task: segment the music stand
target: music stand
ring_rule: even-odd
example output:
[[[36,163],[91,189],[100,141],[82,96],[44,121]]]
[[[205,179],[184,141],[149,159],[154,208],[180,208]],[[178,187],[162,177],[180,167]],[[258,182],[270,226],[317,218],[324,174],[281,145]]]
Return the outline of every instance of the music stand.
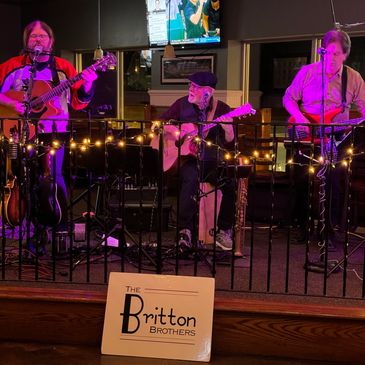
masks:
[[[104,180],[101,185],[97,182],[91,186],[98,186],[97,199],[101,196],[110,196],[110,189],[114,185],[118,191],[125,191],[127,183],[131,180],[133,185],[138,186],[144,183],[145,179],[156,176],[157,152],[148,146],[137,144],[128,144],[122,148],[113,143],[106,143],[106,148],[93,146],[90,147],[87,154],[79,154],[76,161],[90,172],[96,176],[102,176]],[[93,250],[94,250],[105,242],[107,242],[107,238],[118,229],[122,229],[123,238],[122,243],[126,248],[126,241],[125,236],[129,237],[132,242],[132,246],[138,245],[137,241],[127,228],[121,217],[118,217],[113,227],[104,233],[104,237]],[[97,223],[105,230],[105,221],[107,214],[108,209],[103,205],[103,215],[101,219],[98,216],[99,212],[95,210],[95,215],[93,219],[97,218]],[[71,202],[70,208],[89,193],[90,187]],[[114,204],[121,213],[124,206],[125,201],[118,201],[116,205],[109,201],[107,202],[110,209]],[[149,260],[152,265],[157,266],[155,261],[142,246],[141,250],[142,254]],[[74,266],[74,268],[84,259],[80,258]],[[96,200],[95,209],[99,206],[99,202]],[[107,177],[113,177],[109,181]],[[138,167],[142,165],[141,169]]]
[[[356,150],[365,147],[364,139],[365,133],[365,126],[363,125],[361,126],[352,128],[351,131],[346,134],[340,143],[342,148],[347,148],[353,143]],[[335,264],[333,268],[327,273],[327,277],[328,277],[339,268],[341,268],[342,264],[346,261],[357,251],[362,247],[365,242],[365,236],[358,236],[361,240],[349,253],[345,252],[344,257]],[[349,206],[348,198],[350,192],[348,190],[350,185],[349,174],[347,174],[347,180],[346,185],[347,191],[345,192],[345,196],[346,202],[345,207]],[[356,158],[365,159],[361,155],[357,155],[354,152],[352,164],[356,163]],[[359,177],[362,178],[362,175]]]

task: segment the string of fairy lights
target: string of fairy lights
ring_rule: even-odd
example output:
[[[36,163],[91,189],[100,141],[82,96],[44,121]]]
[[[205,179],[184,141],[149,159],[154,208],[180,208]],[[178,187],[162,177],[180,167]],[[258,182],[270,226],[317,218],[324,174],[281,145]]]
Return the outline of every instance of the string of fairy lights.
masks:
[[[141,133],[132,137],[117,138],[112,135],[108,135],[103,139],[97,139],[93,141],[89,138],[84,138],[80,141],[70,138],[68,145],[71,153],[77,150],[85,154],[91,147],[101,148],[107,145],[112,145],[121,148],[133,145],[149,146],[152,139],[158,137],[162,129],[162,123],[158,121],[152,121],[151,133]],[[203,142],[207,148],[214,148],[221,152],[226,161],[233,161],[239,159],[240,164],[247,165],[255,164],[259,162],[263,162],[271,165],[272,170],[276,171],[276,154],[264,150],[260,151],[254,147],[250,156],[238,150],[233,151],[225,148],[211,141],[199,136],[192,136],[188,138],[198,144]],[[308,172],[312,174],[316,172],[316,167],[328,164],[333,168],[340,165],[347,168],[350,160],[356,156],[363,155],[364,151],[355,152],[353,147],[350,147],[339,161],[335,161],[327,156],[320,156],[316,158],[304,154],[300,152],[300,154],[308,159],[308,165],[301,162],[296,162],[292,157],[286,160],[285,165],[289,166],[293,165],[308,166]],[[17,143],[22,150],[24,146],[28,153],[40,146],[47,146],[49,150],[50,155],[54,155],[58,149],[62,147],[63,143],[55,138],[48,146],[42,141],[37,143],[37,139],[33,142],[25,143],[27,144],[18,143],[12,137],[6,138],[3,134],[0,138],[2,144],[6,139],[10,144]],[[176,129],[175,134],[176,141],[182,132]],[[132,139],[134,143],[129,143]]]

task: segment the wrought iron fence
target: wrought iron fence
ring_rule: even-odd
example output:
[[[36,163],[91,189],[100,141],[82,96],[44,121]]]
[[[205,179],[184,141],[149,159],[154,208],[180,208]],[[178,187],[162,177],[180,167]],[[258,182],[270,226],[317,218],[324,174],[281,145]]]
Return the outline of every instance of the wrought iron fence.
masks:
[[[23,120],[15,120],[12,130],[4,126],[9,120],[1,120],[3,135],[1,139],[1,280],[21,281],[26,280],[79,283],[107,283],[110,271],[142,272],[182,275],[215,276],[217,289],[250,292],[297,294],[357,298],[364,298],[364,232],[362,227],[365,220],[362,207],[365,202],[365,166],[363,129],[362,125],[310,125],[309,133],[303,136],[301,128],[280,123],[234,122],[235,138],[231,146],[225,147],[197,132],[183,138],[184,123],[153,123],[138,121],[138,128],[128,128],[129,121],[69,120],[69,132],[46,134],[36,133],[28,138],[22,131]],[[201,183],[195,197],[197,212],[190,247],[180,247],[179,239],[181,168],[186,162],[184,143],[200,155],[204,149],[212,149],[216,155],[216,170],[223,174],[216,187]],[[221,189],[228,181],[233,182],[235,194],[233,241],[233,250],[222,250],[216,244],[218,232],[217,227]],[[68,193],[63,197],[58,174],[57,164],[62,164]],[[172,161],[166,162],[172,149],[174,154]],[[59,151],[63,151],[64,158],[59,159]]]

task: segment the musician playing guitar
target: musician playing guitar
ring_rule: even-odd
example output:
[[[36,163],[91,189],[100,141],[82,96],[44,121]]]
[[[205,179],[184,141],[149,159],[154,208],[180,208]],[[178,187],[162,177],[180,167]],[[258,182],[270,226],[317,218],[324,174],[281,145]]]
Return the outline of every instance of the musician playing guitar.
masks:
[[[30,86],[30,68],[34,66],[31,100],[67,80],[74,78],[77,73],[71,63],[64,59],[53,55],[54,38],[52,29],[44,22],[36,20],[26,26],[23,35],[24,49],[22,55],[14,57],[0,65],[0,106],[3,110],[3,116],[23,116],[25,111],[24,94]],[[96,72],[91,69],[86,69],[81,74],[81,79],[43,105],[39,105],[39,110],[30,110],[30,116],[41,118],[38,133],[64,132],[67,130],[68,118],[68,103],[76,110],[85,108],[91,99],[93,92],[93,83],[97,77]],[[64,196],[67,196],[65,181],[62,175],[62,166],[64,155],[64,148],[63,146],[56,151],[56,157],[51,159],[51,164],[55,163],[56,173],[56,180],[58,188],[62,190]],[[34,134],[34,126],[31,124],[31,135]],[[54,170],[52,164],[50,170],[52,175]],[[53,123],[52,118],[57,120]]]
[[[36,67],[36,72],[34,77],[35,83],[33,87],[35,89],[47,83],[55,85],[60,83],[63,79],[70,79],[76,75],[76,71],[72,65],[64,59],[53,56],[54,37],[52,29],[46,24],[40,21],[35,21],[26,26],[23,34],[23,38],[25,50],[23,55],[15,57],[0,65],[0,104],[12,108],[18,115],[23,116],[25,109],[23,100],[14,99],[10,96],[12,90],[17,91],[24,91],[29,79],[29,71],[33,61],[36,49],[40,50]],[[91,99],[92,95],[92,87],[93,81],[97,78],[97,74],[91,70],[86,70],[81,73],[83,80],[74,84],[70,91],[66,90],[62,95],[53,99],[50,104],[53,108],[48,107],[44,114],[39,117],[59,118],[55,124],[55,128],[57,132],[65,132],[67,127],[68,111],[68,102],[76,110],[85,108]],[[64,151],[61,149],[57,151],[56,163],[57,165],[57,182],[66,194],[65,184],[62,175],[62,164]],[[42,122],[42,132],[49,133],[53,132],[53,121],[44,119]]]
[[[324,100],[325,122],[344,123],[349,120],[349,113],[351,105],[356,106],[363,117],[365,117],[365,87],[364,82],[360,74],[349,66],[345,66],[344,63],[350,52],[351,42],[348,34],[340,30],[331,30],[324,35],[321,51],[324,59]],[[322,103],[322,62],[316,62],[302,67],[287,89],[283,98],[283,105],[291,116],[290,122],[306,124],[314,120],[308,115],[312,114],[320,116]],[[299,213],[297,217],[299,225],[306,231],[304,227],[307,221],[308,201],[304,197],[308,197],[307,190],[308,183],[304,168],[295,167],[301,171],[297,171],[296,191],[297,195],[295,211]],[[341,170],[337,167],[333,172],[331,179],[332,185],[331,216],[333,226],[340,223],[340,217],[343,206],[341,188]],[[308,126],[295,126],[296,130],[303,132],[310,140],[311,132]],[[301,237],[305,243],[306,238],[303,231]],[[300,161],[300,157],[297,157],[297,162],[308,163],[308,161]]]
[[[192,153],[182,157],[180,176],[180,193],[179,224],[180,234],[179,243],[182,248],[191,247],[191,235],[193,228],[193,220],[197,210],[196,196],[199,186],[199,181],[205,181],[216,185],[218,178],[217,165],[223,157],[221,152],[218,152],[218,162],[217,158],[217,148],[205,146],[202,142],[199,157],[199,167],[195,156],[193,142],[189,142]],[[213,97],[217,81],[216,76],[209,72],[197,72],[189,77],[190,83],[188,95],[177,100],[160,118],[166,121],[173,120],[177,121],[192,122],[182,125],[181,141],[185,138],[193,122],[203,121],[211,121],[231,110],[229,106]],[[234,222],[235,200],[234,182],[227,178],[219,187],[223,193],[221,206],[218,219],[218,225],[219,231],[216,244],[224,250],[232,250],[232,241],[231,230]],[[234,130],[231,124],[220,124],[214,126],[204,133],[203,138],[224,147],[228,147],[234,141]],[[200,171],[202,179],[198,179]]]

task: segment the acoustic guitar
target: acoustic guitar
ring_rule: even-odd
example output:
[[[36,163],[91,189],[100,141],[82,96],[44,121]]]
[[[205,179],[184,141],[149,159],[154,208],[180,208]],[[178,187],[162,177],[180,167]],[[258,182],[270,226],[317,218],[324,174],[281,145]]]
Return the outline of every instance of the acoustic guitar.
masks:
[[[13,228],[21,224],[25,216],[25,201],[24,196],[21,196],[19,182],[16,176],[13,172],[11,166],[13,161],[17,159],[18,147],[18,133],[16,129],[12,129],[10,132],[6,162],[6,170],[7,182],[4,188],[4,208],[2,205],[2,199],[0,202],[0,213],[3,218],[8,225]]]
[[[34,118],[47,119],[47,117],[55,117],[60,112],[53,106],[52,101],[55,97],[60,96],[63,92],[67,90],[78,81],[81,80],[81,72],[74,77],[63,81],[53,89],[48,82],[39,80],[34,81],[30,103],[30,118]],[[95,71],[105,71],[110,67],[116,65],[116,56],[112,53],[107,53],[104,57],[100,59],[92,65],[86,68]],[[3,122],[3,133],[5,137],[10,138],[10,134],[11,129],[18,126],[18,120],[5,119]],[[0,105],[0,117],[18,118],[20,116],[11,108],[6,106]],[[24,92],[22,91],[9,90],[5,95],[20,102],[24,101]],[[30,123],[30,129],[29,138],[33,138],[35,134],[35,126]],[[21,134],[21,130],[19,130],[19,134]]]
[[[180,152],[181,156],[194,154],[196,150],[194,139],[198,134],[198,129],[196,125],[192,123],[183,123],[181,130],[181,135],[178,126],[168,124],[164,125],[164,137],[163,168],[166,173],[175,163],[178,157],[178,150],[177,143],[180,134]],[[204,135],[210,129],[217,126],[217,122],[230,118],[238,117],[242,117],[255,114],[256,112],[248,102],[230,112],[217,118],[212,123],[204,124],[202,132]],[[159,136],[155,135],[151,141],[151,147],[158,150],[159,148]]]
[[[54,157],[50,153],[50,147],[42,147],[44,150],[41,156],[39,157],[43,172],[38,178],[37,194],[38,202],[38,210],[34,210],[34,215],[37,217],[38,223],[47,226],[51,226],[58,225],[61,221],[63,214],[65,214],[65,208],[61,206],[60,202],[64,201],[66,199],[60,195],[64,193],[62,192],[57,183],[51,175],[50,164],[50,159]]]

